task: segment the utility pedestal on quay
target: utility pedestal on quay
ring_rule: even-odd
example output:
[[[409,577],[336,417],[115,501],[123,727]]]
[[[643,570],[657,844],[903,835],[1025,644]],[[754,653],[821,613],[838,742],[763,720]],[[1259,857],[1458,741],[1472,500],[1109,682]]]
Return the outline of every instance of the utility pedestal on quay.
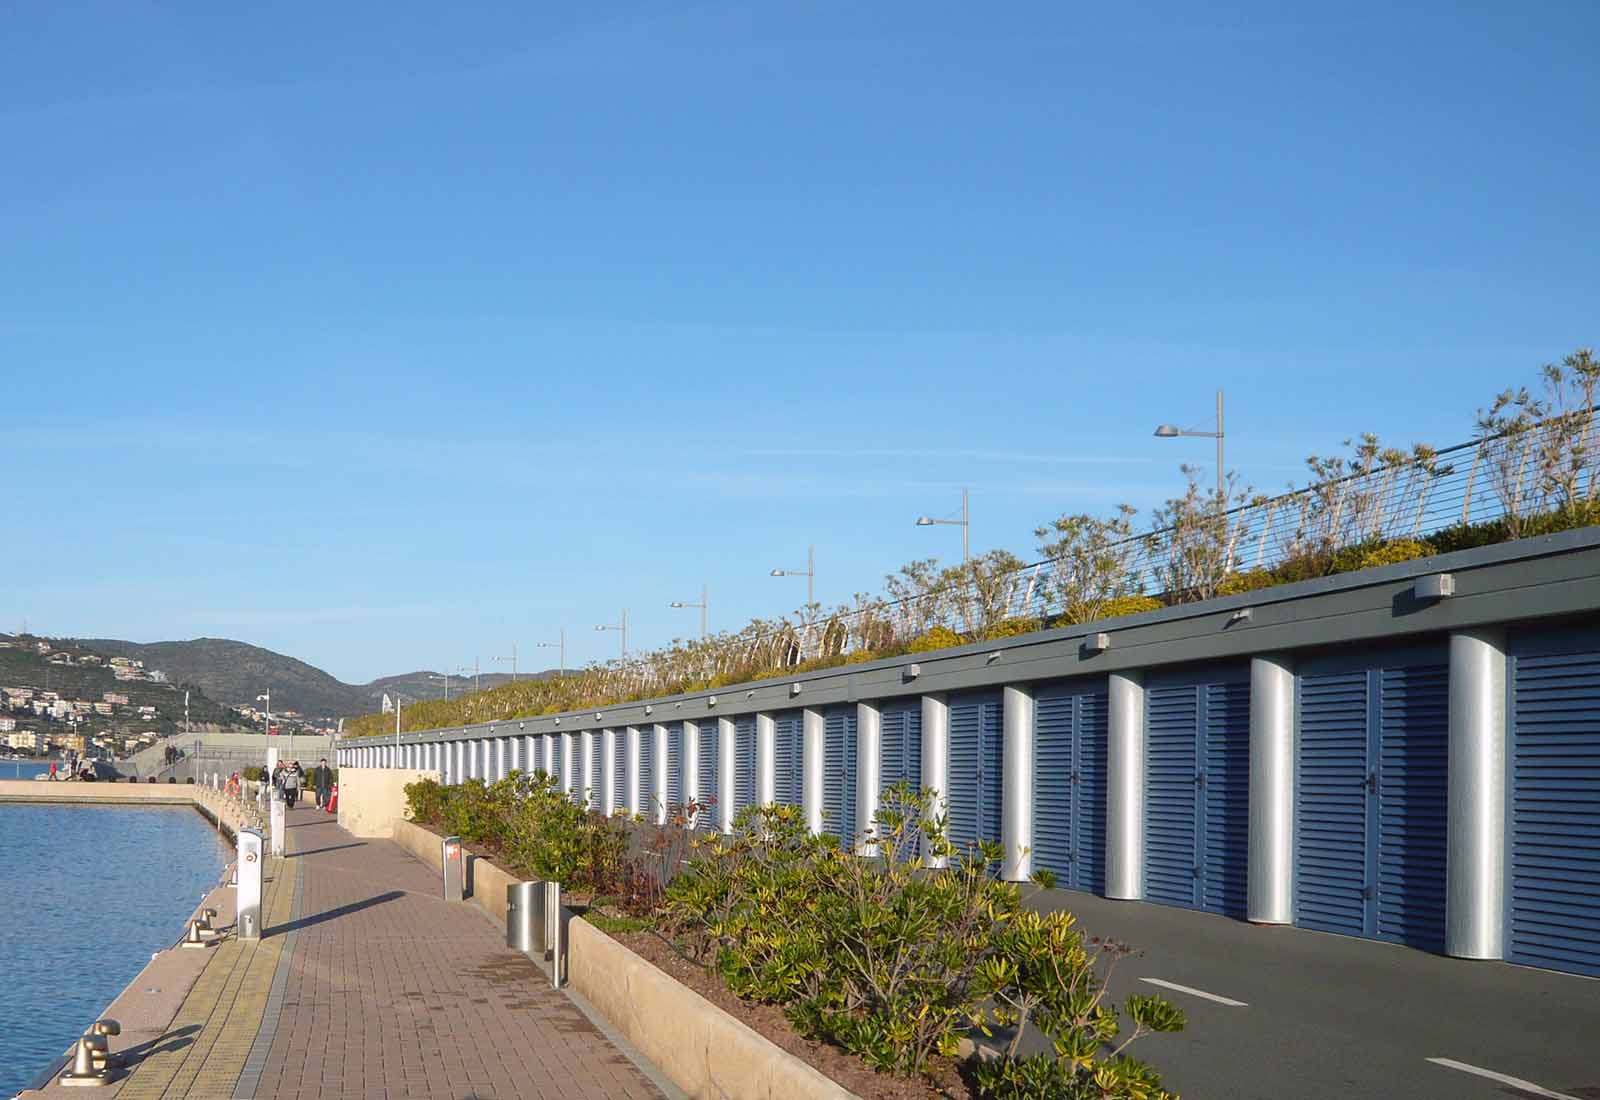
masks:
[[[236,863],[237,884],[236,903],[236,927],[238,939],[242,941],[259,940],[261,932],[261,914],[263,851],[263,837],[258,830],[246,828],[237,832]]]
[[[443,897],[446,901],[464,901],[465,857],[460,836],[451,835],[442,839],[442,875]]]
[[[282,858],[285,853],[285,802],[274,792],[270,802],[270,854],[275,858]]]

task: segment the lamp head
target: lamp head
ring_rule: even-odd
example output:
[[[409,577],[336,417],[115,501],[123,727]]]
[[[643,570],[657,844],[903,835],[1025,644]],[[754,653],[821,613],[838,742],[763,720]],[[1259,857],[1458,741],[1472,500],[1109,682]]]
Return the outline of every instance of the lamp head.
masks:
[[[785,570],[774,568],[770,574],[773,577],[781,577],[785,575]]]
[[[1180,431],[1176,426],[1168,424],[1159,425],[1154,433],[1155,437],[1162,438],[1173,438],[1180,436]]]
[[[924,527],[933,525],[933,521],[931,517],[925,516],[920,516],[915,520],[915,525]]]
[[[686,605],[681,601],[672,601],[669,605],[670,608],[682,608]]]

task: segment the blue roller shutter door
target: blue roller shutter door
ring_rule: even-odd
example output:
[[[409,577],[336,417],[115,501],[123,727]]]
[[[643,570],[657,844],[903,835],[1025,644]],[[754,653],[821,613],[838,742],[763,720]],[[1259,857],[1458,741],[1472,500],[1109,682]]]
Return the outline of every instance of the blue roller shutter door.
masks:
[[[777,716],[774,721],[774,801],[779,804],[798,806],[802,804],[802,748],[801,715],[797,712]]]
[[[667,800],[669,815],[681,812],[683,800],[682,744],[683,734],[683,722],[667,724],[667,756],[666,760],[667,780]]]
[[[701,808],[697,817],[696,827],[703,830],[715,830],[720,816],[720,793],[718,789],[719,761],[719,724],[715,719],[698,722],[698,787],[696,800]]]
[[[1448,674],[1444,656],[1436,650],[1400,651],[1356,664],[1345,659],[1309,666],[1300,678],[1298,708],[1295,920],[1302,927],[1385,940],[1434,951],[1443,950],[1448,731]]]
[[[879,776],[880,809],[888,809],[881,802],[882,792],[903,781],[914,795],[923,789],[921,769],[921,708],[920,699],[886,704],[880,708],[880,753]],[[909,859],[918,857],[917,845],[911,845],[902,854]],[[863,822],[859,827],[863,832],[870,828],[877,831],[876,822]]]
[[[1448,664],[1442,661],[1432,665],[1385,668],[1379,678],[1378,899],[1378,938],[1440,952],[1444,947],[1447,831],[1448,701]]]
[[[756,804],[755,772],[756,754],[756,720],[752,714],[737,718],[735,725],[734,815]]]
[[[1299,684],[1299,747],[1298,754],[1295,889],[1296,923],[1307,928],[1359,936],[1366,934],[1367,820],[1368,695],[1366,670],[1303,675]]]
[[[660,808],[656,792],[655,779],[657,764],[656,757],[656,740],[653,726],[646,726],[640,729],[640,744],[638,781],[639,785],[639,803],[642,812],[648,820],[654,821]]]
[[[1204,815],[1202,902],[1207,911],[1243,918],[1247,914],[1249,738],[1249,682],[1226,682],[1207,685],[1203,696],[1205,729],[1202,786],[1202,811]]]
[[[857,717],[854,707],[831,710],[825,716],[824,735],[823,831],[836,835],[847,845],[855,835]]]
[[[1245,914],[1248,847],[1249,688],[1246,680],[1217,674],[1152,687],[1147,694],[1146,895],[1149,900],[1241,917]]]
[[[898,782],[906,782],[914,793],[922,789],[921,752],[920,701],[886,704],[880,709],[881,726],[880,793]]]
[[[613,749],[612,774],[613,812],[626,814],[629,803],[626,785],[627,737],[625,729],[614,730],[612,737]]]
[[[1192,685],[1149,689],[1147,696],[1145,863],[1145,894],[1149,900],[1190,907],[1197,905],[1198,868],[1196,864],[1198,783],[1197,776],[1198,688]]]
[[[1034,867],[1055,872],[1059,886],[1103,893],[1106,797],[1107,695],[1103,685],[1060,684],[1041,687],[1035,697],[1034,833],[1031,853]]]
[[[1508,958],[1518,963],[1600,976],[1600,631],[1592,629],[1530,633],[1513,641],[1510,674],[1510,724],[1508,938]]]
[[[948,827],[949,838],[959,854],[980,841],[1000,841],[1001,787],[1003,780],[1002,703],[998,693],[952,697],[949,702],[949,758]]]

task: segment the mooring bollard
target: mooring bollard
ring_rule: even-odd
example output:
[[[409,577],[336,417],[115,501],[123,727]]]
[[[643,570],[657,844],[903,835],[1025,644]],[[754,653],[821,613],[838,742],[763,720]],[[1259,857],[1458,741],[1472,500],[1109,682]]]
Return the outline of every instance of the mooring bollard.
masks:
[[[459,836],[453,835],[442,839],[442,874],[443,896],[446,901],[464,901],[464,878],[465,856]]]
[[[239,830],[236,836],[236,862],[237,890],[236,894],[237,936],[242,941],[254,941],[260,938],[263,849],[263,838],[259,831],[247,828]]]
[[[109,1048],[108,1037],[120,1035],[120,1025],[117,1020],[106,1018],[97,1021],[83,1037],[90,1044],[91,1058],[96,1068],[101,1070],[122,1068],[125,1062],[121,1057],[110,1053]]]

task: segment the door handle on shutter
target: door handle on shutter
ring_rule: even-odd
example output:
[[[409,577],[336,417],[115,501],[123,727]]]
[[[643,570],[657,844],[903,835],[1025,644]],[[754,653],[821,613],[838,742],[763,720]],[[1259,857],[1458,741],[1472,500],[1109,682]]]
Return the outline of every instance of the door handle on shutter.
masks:
[[[1195,776],[1194,783],[1197,788],[1204,789],[1206,786],[1206,777],[1204,772],[1202,771]]]
[[[1372,793],[1377,793],[1378,789],[1378,780],[1377,773],[1374,771],[1369,773],[1365,783],[1366,789]]]

